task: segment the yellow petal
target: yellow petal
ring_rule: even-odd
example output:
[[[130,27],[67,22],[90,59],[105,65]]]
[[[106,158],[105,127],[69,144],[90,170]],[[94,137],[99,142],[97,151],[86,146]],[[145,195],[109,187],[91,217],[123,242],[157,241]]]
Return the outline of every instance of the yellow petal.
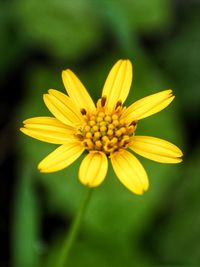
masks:
[[[66,144],[62,145],[55,150],[51,153],[39,163],[38,168],[41,172],[46,173],[55,172],[61,170],[65,168],[71,164],[81,155],[84,150],[84,148],[79,141],[71,141]]]
[[[79,173],[79,179],[83,184],[88,186],[91,187],[95,187],[102,183],[102,182],[105,178],[107,172],[108,166],[108,161],[106,155],[102,152],[98,152],[92,151],[84,158],[80,166]]]
[[[52,114],[59,120],[65,124],[72,125],[70,126],[80,125],[80,124],[82,120],[81,113],[77,110],[75,105],[73,103],[68,96],[56,90],[51,89],[47,92],[49,92],[49,94],[45,94],[44,97],[44,101],[46,105]]]
[[[104,87],[103,86],[102,96],[106,96],[107,102],[106,100],[106,104],[105,104],[108,109],[113,110],[116,106],[117,101],[122,101],[122,103],[125,101],[129,93],[131,85],[132,79],[132,65],[130,61],[128,60],[119,60],[113,67],[110,72],[106,80]]]
[[[125,118],[128,122],[131,122],[135,120],[139,120],[154,114],[160,111],[165,108],[173,101],[174,97],[172,94],[172,90],[167,90],[160,92],[143,98],[135,102],[127,108],[124,112],[121,118]]]
[[[117,176],[124,186],[128,188],[133,193],[141,195],[142,194],[148,189],[149,185],[148,178],[146,173],[143,167],[136,157],[129,152],[125,150],[124,151],[120,151],[115,153],[111,155],[111,162],[114,170]]]
[[[182,157],[183,153],[182,152],[178,147],[171,143],[167,141],[158,138],[147,136],[133,136],[132,139],[132,143],[130,147],[133,151],[142,156],[152,160],[155,161],[163,163],[178,163],[182,161],[183,160],[179,157]]]
[[[67,142],[71,139],[75,139],[74,132],[75,134],[76,129],[72,127],[66,125],[62,123],[55,118],[47,117],[34,117],[36,118],[31,118],[24,121],[24,128],[19,129],[23,132],[23,133],[29,136],[45,142],[56,144],[63,144]]]
[[[71,70],[68,69],[62,72],[62,77],[65,88],[68,94],[79,110],[83,109],[83,108],[87,110],[88,111],[93,111],[95,108],[94,102],[93,101],[86,89],[81,82],[77,77]]]

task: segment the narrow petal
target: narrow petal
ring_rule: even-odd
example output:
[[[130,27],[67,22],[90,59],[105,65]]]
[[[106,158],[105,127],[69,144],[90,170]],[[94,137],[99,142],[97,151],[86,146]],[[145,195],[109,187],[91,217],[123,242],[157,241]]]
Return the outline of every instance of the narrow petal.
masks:
[[[158,138],[147,136],[133,136],[132,139],[132,143],[130,147],[130,149],[131,149],[138,154],[151,160],[163,163],[178,163],[182,161],[180,157],[184,156],[182,152],[178,147],[171,143],[167,141]]]
[[[128,122],[131,122],[135,120],[139,120],[154,114],[164,109],[165,108],[173,101],[174,97],[172,94],[172,90],[167,90],[160,92],[143,98],[137,101],[128,107],[124,112],[121,118],[125,118]]]
[[[83,153],[84,149],[80,142],[76,141],[71,141],[66,144],[62,145],[55,150],[51,153],[39,163],[38,168],[41,172],[46,173],[55,172],[61,170],[65,168],[71,164]]]
[[[68,96],[56,90],[51,89],[47,92],[49,92],[49,94],[45,94],[44,97],[44,101],[46,105],[52,114],[59,120],[65,124],[73,126],[78,125],[80,125],[82,119],[80,111],[77,110],[76,107]]]
[[[47,117],[34,117],[36,118],[31,118],[24,121],[24,128],[19,129],[23,132],[23,133],[29,136],[45,142],[56,144],[63,144],[67,142],[72,139],[76,139],[74,135],[76,129],[70,126],[68,126],[62,123],[55,118]]]
[[[68,69],[62,72],[62,77],[65,88],[68,94],[72,100],[75,104],[78,109],[86,109],[87,111],[91,111],[95,109],[95,106],[93,101],[86,89],[81,82],[77,77],[71,70]]]
[[[84,158],[80,166],[79,173],[79,179],[83,184],[88,186],[91,187],[95,187],[101,184],[105,178],[108,168],[108,161],[106,155],[102,152],[98,152],[92,151]]]
[[[129,152],[125,150],[124,151],[120,151],[115,153],[111,156],[111,162],[114,170],[117,176],[123,185],[129,189],[133,193],[141,195],[142,194],[148,189],[149,185],[148,178],[146,173],[143,167],[136,157]]]
[[[125,101],[129,93],[131,85],[132,79],[132,65],[130,61],[128,60],[119,60],[113,67],[110,72],[106,80],[104,87],[103,86],[102,97],[106,95],[107,102],[106,100],[106,105],[108,109],[112,110],[115,108],[116,104],[118,101],[122,101],[122,103]]]

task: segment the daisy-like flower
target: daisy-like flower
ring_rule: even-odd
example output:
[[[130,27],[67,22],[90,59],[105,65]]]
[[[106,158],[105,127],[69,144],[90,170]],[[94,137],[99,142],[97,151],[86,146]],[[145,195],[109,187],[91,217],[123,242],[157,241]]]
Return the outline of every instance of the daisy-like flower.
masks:
[[[24,121],[24,128],[20,128],[24,134],[48,143],[58,144],[61,145],[41,161],[38,166],[39,172],[48,173],[58,171],[65,168],[74,162],[86,150],[87,154],[83,160],[79,169],[79,180],[85,185],[89,187],[95,187],[101,184],[106,177],[108,166],[108,159],[110,159],[113,168],[116,175],[123,185],[136,194],[142,194],[148,189],[149,185],[148,178],[145,170],[139,160],[131,153],[132,151],[151,160],[163,163],[178,163],[182,161],[181,157],[182,153],[180,149],[172,143],[158,138],[147,136],[139,136],[135,135],[136,130],[139,120],[154,114],[165,108],[173,101],[174,97],[171,90],[165,90],[143,98],[135,102],[127,108],[122,105],[128,96],[132,80],[132,63],[128,60],[119,60],[112,68],[107,78],[102,91],[102,95],[95,105],[87,91],[81,82],[69,68],[61,73],[64,85],[68,95],[66,95],[54,89],[49,89],[48,94],[44,94],[44,101],[48,109],[56,117],[36,117],[28,119]]]

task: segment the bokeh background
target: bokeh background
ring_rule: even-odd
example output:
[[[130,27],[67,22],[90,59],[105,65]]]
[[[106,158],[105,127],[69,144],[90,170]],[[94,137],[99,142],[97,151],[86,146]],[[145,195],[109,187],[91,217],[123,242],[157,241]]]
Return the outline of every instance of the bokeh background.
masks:
[[[175,100],[167,109],[156,115],[143,120],[139,124],[137,133],[159,137],[171,141],[182,148],[185,155],[183,163],[176,165],[164,165],[144,159],[141,160],[148,173],[151,185],[149,191],[141,197],[133,195],[120,184],[110,167],[108,176],[102,186],[95,189],[78,238],[71,255],[70,266],[77,267],[84,266],[109,267],[136,266],[200,266],[200,148],[198,127],[200,112],[200,1],[196,0],[142,0],[138,1],[124,0],[67,0],[10,0],[0,2],[0,51],[1,117],[0,160],[2,171],[0,182],[0,197],[1,207],[0,230],[1,253],[0,266],[26,267],[55,266],[56,257],[63,239],[77,211],[85,189],[78,181],[77,172],[81,159],[65,170],[52,174],[40,174],[36,167],[38,162],[56,147],[24,136],[18,130],[23,120],[29,117],[49,115],[41,96],[50,88],[55,88],[64,92],[64,87],[61,80],[61,71],[66,68],[72,69],[81,79],[95,100],[100,96],[102,87],[109,70],[119,58],[128,58],[133,62],[134,80],[127,105],[141,97],[172,87],[176,96]]]

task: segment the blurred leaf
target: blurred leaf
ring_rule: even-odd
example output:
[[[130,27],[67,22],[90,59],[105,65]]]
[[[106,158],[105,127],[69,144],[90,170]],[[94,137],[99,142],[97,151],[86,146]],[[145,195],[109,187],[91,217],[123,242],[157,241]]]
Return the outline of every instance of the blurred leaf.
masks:
[[[101,38],[101,30],[98,19],[97,21],[88,1],[70,1],[60,0],[56,1],[52,0],[45,1],[27,0],[19,0],[15,2],[15,6],[16,12],[20,26],[21,32],[24,36],[24,38],[28,38],[30,45],[32,44],[42,46],[53,55],[59,58],[67,57],[69,59],[79,58],[82,54],[87,52],[99,43]]]
[[[5,76],[8,71],[10,72],[15,68],[17,60],[18,60],[24,56],[24,40],[20,39],[20,36],[19,36],[15,27],[16,26],[14,20],[14,9],[10,2],[5,1],[1,1],[0,4],[0,53],[1,57],[0,64],[0,81]],[[22,49],[23,51],[23,56],[22,53]]]
[[[158,257],[162,263],[175,264],[179,264],[187,266],[198,265],[200,261],[199,246],[200,234],[199,230],[200,220],[200,205],[199,207],[200,197],[199,193],[200,189],[199,170],[200,154],[200,150],[199,146],[196,150],[196,155],[192,158],[186,159],[184,167],[182,168],[182,172],[176,186],[175,191],[172,191],[171,196],[171,202],[169,203],[170,215],[161,223],[159,228],[156,229],[159,239],[153,239],[154,245],[153,245],[157,252]],[[152,232],[156,230],[153,228]]]
[[[74,2],[61,0],[57,1],[50,0],[46,1],[26,0],[15,0],[13,6],[21,36],[28,41],[30,46],[39,46],[46,50],[53,55],[59,58],[76,59],[82,55],[88,53],[100,44],[107,33],[112,37],[114,32],[120,31],[122,39],[124,34],[130,38],[137,32],[141,32],[162,29],[168,27],[171,20],[171,9],[168,0],[138,1],[125,0],[117,2],[112,0],[108,1],[102,1],[80,0]],[[127,33],[123,25],[123,18],[126,18],[126,23],[130,31]],[[118,25],[113,21],[118,20]]]
[[[19,180],[16,191],[14,205],[13,229],[12,242],[12,249],[13,255],[12,262],[14,267],[37,267],[39,260],[39,254],[40,246],[38,238],[39,238],[39,227],[38,214],[39,210],[38,207],[35,193],[33,189],[34,175],[33,175],[35,171],[31,168],[30,162],[27,160],[25,160],[26,165],[23,165],[23,169],[20,174]]]
[[[130,24],[132,26],[133,30],[141,31],[142,32],[146,31],[159,30],[168,26],[171,20],[171,12],[172,12],[169,1],[165,0],[154,0],[150,1],[142,0],[139,1],[125,0],[116,1],[112,0],[113,1],[102,1],[104,4],[106,10],[106,7],[110,7],[110,12],[112,12],[112,4],[114,8],[116,6],[120,7],[122,13],[126,16],[127,20]],[[106,11],[109,12],[109,9]],[[117,20],[117,15],[116,18]]]
[[[183,23],[182,29],[170,40],[160,52],[160,56],[162,60],[165,64],[165,67],[174,79],[176,83],[176,87],[183,103],[185,109],[194,114],[198,112],[199,108],[200,92],[199,88],[200,80],[199,72],[200,66],[200,52],[199,54],[200,38],[199,31],[200,23],[199,8],[193,8]]]

